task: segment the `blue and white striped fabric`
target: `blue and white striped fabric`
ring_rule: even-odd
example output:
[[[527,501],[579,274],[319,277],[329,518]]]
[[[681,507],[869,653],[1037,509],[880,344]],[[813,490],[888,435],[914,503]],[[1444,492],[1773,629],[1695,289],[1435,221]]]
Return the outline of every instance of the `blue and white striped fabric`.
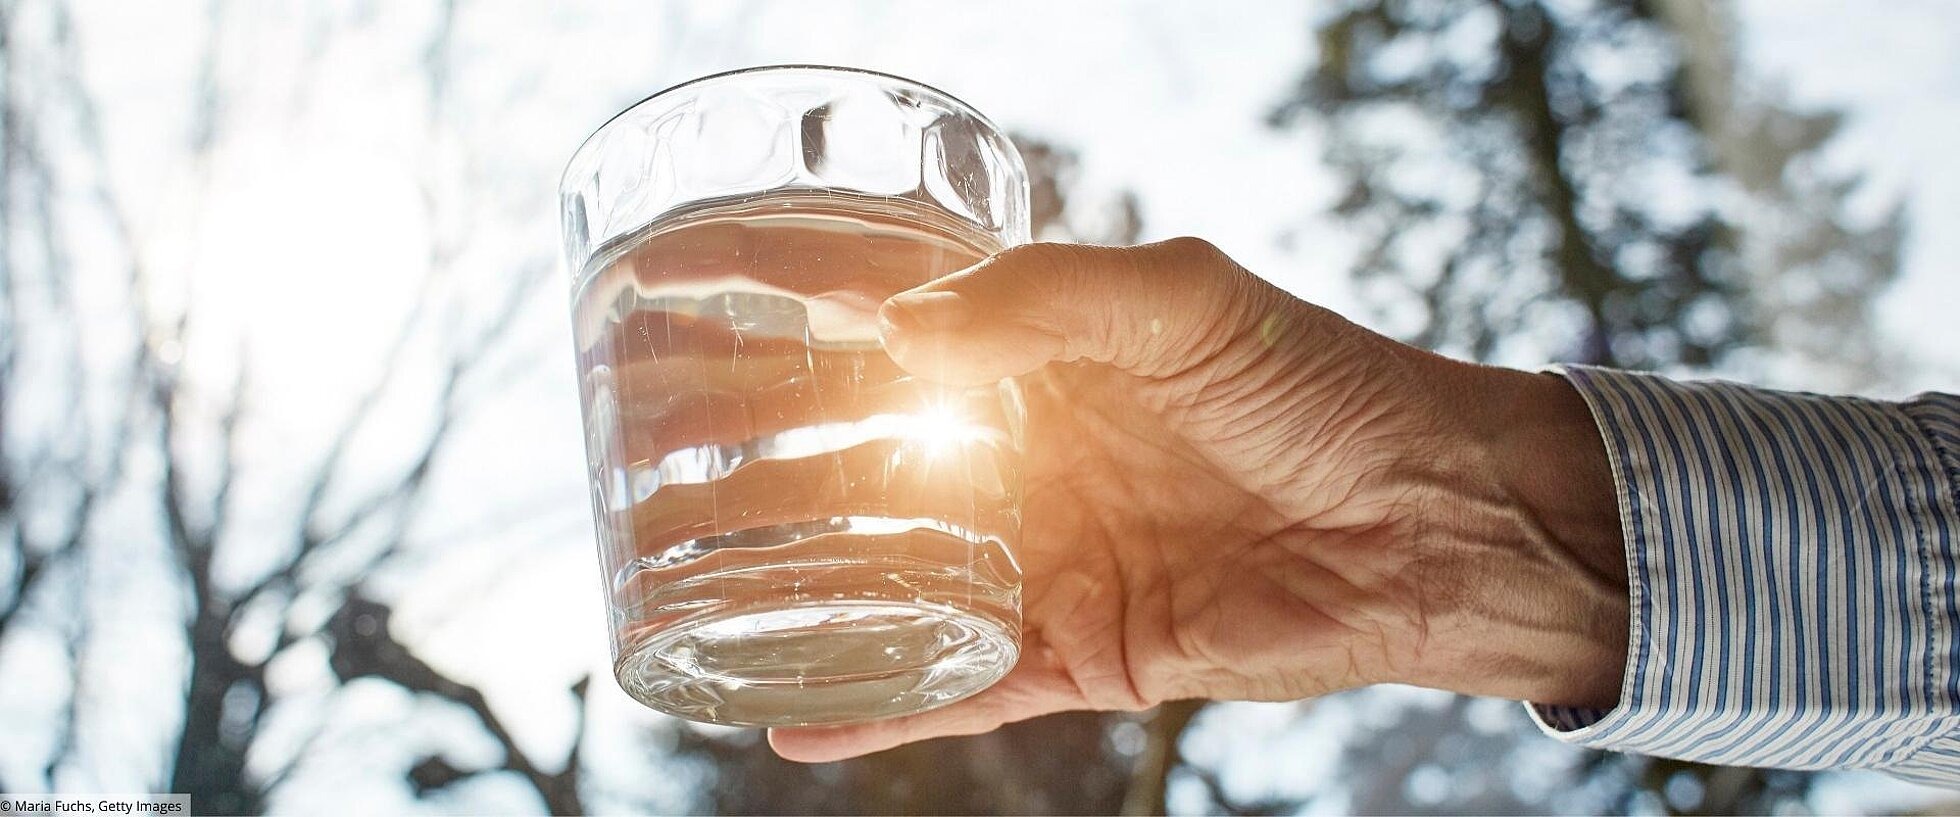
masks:
[[[1569,366],[1561,370],[1590,404],[1612,462],[1628,559],[1632,607],[1630,648],[1619,706],[1609,711],[1533,706],[1540,727],[1561,740],[1592,747],[1732,765],[1801,768],[1877,768],[1919,782],[1960,787],[1960,447],[1960,396],[1928,394],[1903,404],[1765,390],[1721,382],[1678,382],[1650,375]]]

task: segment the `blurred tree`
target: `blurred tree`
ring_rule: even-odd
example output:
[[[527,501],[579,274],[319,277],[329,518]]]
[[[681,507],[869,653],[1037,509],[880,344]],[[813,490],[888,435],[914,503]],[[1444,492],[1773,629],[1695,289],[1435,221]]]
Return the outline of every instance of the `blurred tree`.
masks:
[[[589,803],[581,752],[586,681],[569,689],[580,714],[568,757],[530,757],[481,692],[434,667],[391,630],[392,606],[370,581],[409,557],[409,530],[431,475],[517,306],[544,276],[545,269],[512,270],[509,289],[473,320],[445,298],[443,285],[470,226],[422,179],[431,239],[421,302],[395,331],[389,359],[329,438],[287,454],[312,460],[273,542],[241,528],[234,486],[253,477],[240,453],[241,429],[252,421],[250,372],[243,355],[188,363],[202,343],[197,304],[169,292],[195,277],[196,269],[161,270],[131,229],[126,199],[114,184],[93,95],[81,77],[72,9],[60,0],[24,0],[0,4],[1,136],[0,179],[0,418],[0,556],[10,581],[0,588],[0,656],[35,637],[53,635],[71,681],[39,779],[0,779],[6,791],[71,788],[105,769],[78,751],[83,732],[127,714],[91,694],[96,587],[125,586],[99,576],[90,555],[127,559],[142,543],[106,529],[153,530],[166,572],[144,587],[182,598],[182,712],[166,718],[162,767],[148,787],[190,794],[201,813],[253,813],[275,805],[281,788],[333,753],[322,741],[341,690],[376,681],[469,714],[501,754],[489,765],[467,763],[435,746],[400,771],[402,785],[419,797],[435,797],[481,774],[506,774],[523,781],[550,813],[580,813]],[[677,724],[679,755],[646,758],[654,766],[693,759],[713,766],[701,806],[730,813],[1112,813],[1122,808],[1158,812],[1175,737],[1193,706],[1179,705],[1156,717],[1068,714],[962,741],[941,741],[844,764],[810,767],[780,762],[749,731],[729,734]],[[1037,234],[1045,238],[1131,243],[1140,229],[1136,201],[1126,194],[1090,205],[1070,200],[1077,159],[1054,144],[1023,140],[1033,177]],[[205,22],[183,156],[203,186],[226,134],[227,82],[219,73],[227,8],[214,3]],[[440,354],[424,432],[390,475],[350,464],[361,438],[379,424],[404,422],[381,408],[432,346]],[[458,7],[442,2],[425,50],[430,151],[442,149],[449,33]],[[79,294],[103,271],[72,259],[71,244],[84,238],[109,240],[120,297],[82,306]],[[267,675],[281,663],[318,662],[336,686],[290,696]],[[298,740],[265,741],[269,722],[308,723]],[[228,562],[264,564],[242,581],[220,567]],[[430,161],[429,174],[467,162]],[[108,495],[122,499],[117,510],[101,508]],[[115,332],[91,324],[106,313]],[[51,143],[77,146],[53,156]]]
[[[1309,127],[1322,136],[1326,163],[1346,187],[1331,208],[1337,225],[1360,241],[1353,272],[1389,327],[1411,342],[1475,359],[1535,363],[1547,358],[1648,368],[1717,368],[1769,379],[1795,368],[1810,388],[1856,387],[1878,367],[1867,306],[1897,272],[1903,211],[1860,206],[1857,175],[1832,173],[1819,155],[1840,123],[1836,114],[1793,112],[1737,71],[1728,5],[1700,0],[1346,0],[1318,21],[1314,64],[1271,118],[1276,127]],[[1354,810],[1369,813],[1669,810],[1684,813],[1761,813],[1801,801],[1808,776],[1598,754],[1566,771],[1567,785],[1535,786],[1532,798],[1498,773],[1518,763],[1494,762],[1533,730],[1516,714],[1506,736],[1473,727],[1462,707],[1401,707],[1388,727],[1395,739],[1351,741],[1338,776],[1352,788]]]
[[[708,812],[728,814],[1075,814],[1162,813],[1167,761],[1193,704],[1179,703],[1147,716],[1071,713],[1014,724],[988,735],[929,741],[839,763],[809,766],[777,759],[754,731],[705,730],[681,725],[676,752],[713,770],[699,807]],[[1032,180],[1032,227],[1037,239],[1133,244],[1140,230],[1139,206],[1130,194],[1085,200],[1076,196],[1078,159],[1070,150],[1039,138],[1016,136]]]
[[[284,701],[267,681],[275,661],[323,661],[341,681],[370,677],[472,713],[504,758],[491,769],[459,768],[434,755],[401,774],[421,794],[487,771],[512,771],[556,814],[581,813],[578,740],[555,772],[525,753],[478,692],[423,662],[388,632],[388,605],[368,598],[367,582],[402,557],[424,488],[473,387],[479,387],[518,306],[547,275],[548,263],[509,271],[509,288],[476,315],[440,287],[471,224],[441,207],[431,179],[423,179],[430,223],[456,226],[432,239],[423,298],[396,332],[388,363],[321,449],[285,452],[308,466],[286,517],[243,531],[233,490],[243,476],[239,430],[250,414],[249,366],[242,353],[192,372],[185,363],[199,339],[198,305],[180,298],[195,269],[160,284],[157,262],[135,236],[104,145],[99,113],[81,72],[72,9],[58,0],[7,0],[0,7],[0,343],[0,578],[0,651],[37,676],[60,671],[70,679],[38,779],[0,779],[0,791],[103,788],[99,780],[139,779],[148,790],[187,793],[200,814],[256,813],[316,746],[310,737],[254,775],[266,723],[282,707],[319,733],[330,723],[334,693]],[[104,605],[158,591],[176,602],[185,667],[180,712],[133,720],[136,731],[165,728],[161,774],[109,768],[83,753],[86,729],[130,718],[124,703],[93,694],[97,679],[118,675],[94,635]],[[357,438],[376,426],[380,401],[426,368],[405,361],[428,348],[439,350],[425,430],[390,474],[348,465]],[[223,133],[226,83],[217,75],[225,6],[211,4],[183,153],[202,186]],[[441,142],[445,47],[456,4],[444,3],[428,45],[428,142]],[[111,569],[142,563],[148,543],[161,552],[162,577]],[[51,639],[64,647],[57,668],[35,663],[33,642]],[[241,581],[224,564],[264,565]],[[583,706],[586,684],[568,690]],[[106,259],[116,279],[99,281]],[[77,258],[86,242],[94,266]],[[233,372],[214,383],[210,370]],[[269,527],[284,537],[258,538]]]
[[[1313,126],[1325,136],[1325,160],[1347,187],[1332,209],[1345,230],[1361,238],[1354,275],[1386,302],[1417,307],[1384,316],[1413,342],[1482,359],[1561,359],[1639,367],[1698,366],[1796,353],[1804,364],[1842,366],[1812,375],[1823,379],[1868,367],[1874,352],[1865,305],[1896,273],[1903,211],[1859,209],[1857,175],[1831,173],[1819,154],[1839,125],[1836,114],[1792,112],[1737,74],[1727,5],[1696,0],[1351,0],[1318,25],[1316,63],[1272,117],[1277,126]]]

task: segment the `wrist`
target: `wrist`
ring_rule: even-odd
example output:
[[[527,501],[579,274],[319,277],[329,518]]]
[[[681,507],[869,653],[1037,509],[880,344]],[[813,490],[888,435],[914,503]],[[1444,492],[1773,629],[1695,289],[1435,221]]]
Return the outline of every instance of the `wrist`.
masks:
[[[1432,490],[1417,512],[1432,582],[1449,600],[1429,622],[1422,652],[1412,664],[1415,683],[1468,693],[1571,706],[1609,707],[1617,701],[1628,646],[1629,604],[1625,554],[1611,469],[1598,428],[1581,396],[1560,376],[1443,361],[1438,403],[1450,420],[1441,423],[1436,448],[1451,455],[1433,459]]]

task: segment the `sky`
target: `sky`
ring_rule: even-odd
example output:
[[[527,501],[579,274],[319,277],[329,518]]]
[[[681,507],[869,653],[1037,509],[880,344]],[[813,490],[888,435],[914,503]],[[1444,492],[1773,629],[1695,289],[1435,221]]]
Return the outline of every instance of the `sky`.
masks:
[[[1951,46],[1960,36],[1960,6],[1940,0],[1901,0],[1882,5],[1816,0],[1747,0],[1739,5],[1745,33],[1745,56],[1760,75],[1781,86],[1795,104],[1840,109],[1849,116],[1830,158],[1836,165],[1867,171],[1875,200],[1906,202],[1912,215],[1902,278],[1880,301],[1877,318],[1893,345],[1923,360],[1925,369],[1902,377],[1918,388],[1953,388],[1960,379],[1960,321],[1953,320],[1953,306],[1960,303],[1960,234],[1947,226],[1960,222],[1960,159],[1953,151],[1953,135],[1960,132],[1960,52]]]
[[[214,158],[202,166],[182,158],[189,90],[199,69],[201,3],[107,4],[85,9],[81,23],[87,82],[102,101],[114,172],[167,288],[201,316],[185,354],[206,385],[225,383],[243,347],[254,392],[241,537],[265,536],[282,521],[303,462],[289,447],[331,428],[380,369],[392,327],[409,311],[434,246],[450,252],[444,290],[479,308],[529,268],[549,275],[498,350],[500,381],[476,391],[416,531],[420,555],[383,581],[404,598],[397,626],[432,662],[482,687],[525,745],[554,758],[570,739],[567,684],[588,670],[605,679],[606,656],[591,541],[567,312],[568,276],[558,265],[554,192],[558,170],[585,135],[619,109],[663,87],[718,70],[777,63],[846,64],[910,77],[956,94],[1008,129],[1052,140],[1079,152],[1085,195],[1137,192],[1147,240],[1185,234],[1207,237],[1253,271],[1301,296],[1364,319],[1367,307],[1343,278],[1346,241],[1318,212],[1329,196],[1312,133],[1270,130],[1262,121],[1308,64],[1312,2],[922,2],[462,3],[442,102],[435,104],[422,72],[436,3],[230,4],[216,67],[227,102]],[[1872,175],[1871,201],[1906,200],[1914,218],[1902,281],[1879,302],[1878,323],[1913,365],[1892,379],[1899,390],[1960,385],[1960,270],[1960,183],[1960,158],[1950,149],[1960,113],[1960,6],[1940,0],[1892,0],[1881,14],[1854,0],[1742,0],[1744,59],[1800,105],[1842,108],[1850,117],[1830,160]],[[334,790],[381,808],[406,808],[400,787],[371,774],[446,733],[440,724],[406,740],[379,727],[424,709],[387,689],[360,687],[321,707],[346,724],[330,733],[358,759],[300,774],[296,791]],[[442,337],[419,339],[376,429],[357,444],[354,468],[379,475],[427,424],[415,375],[433,365]],[[660,722],[605,682],[594,685],[597,746]],[[1849,811],[1923,796],[1871,777],[1849,777],[1819,795]],[[277,665],[273,683],[299,697],[331,686],[309,660]],[[1222,730],[1270,723],[1271,708],[1228,708],[1212,716]],[[182,657],[143,642],[141,624],[131,624],[128,649],[168,664]],[[1285,753],[1322,768],[1332,759],[1330,738]],[[450,806],[504,803],[494,781]],[[278,723],[271,745],[297,747],[304,725]],[[315,798],[281,804],[291,811],[336,810]],[[646,783],[677,798],[680,784]],[[223,568],[249,576],[250,559]],[[1231,752],[1202,740],[1193,751]]]

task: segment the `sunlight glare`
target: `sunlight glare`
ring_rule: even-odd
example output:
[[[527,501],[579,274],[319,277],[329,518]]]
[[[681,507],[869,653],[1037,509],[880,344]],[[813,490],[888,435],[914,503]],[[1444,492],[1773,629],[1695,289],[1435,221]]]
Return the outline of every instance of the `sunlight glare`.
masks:
[[[938,457],[950,453],[976,440],[984,433],[955,405],[945,399],[937,399],[930,402],[920,411],[913,415],[914,421],[907,435],[921,444],[929,457]]]

